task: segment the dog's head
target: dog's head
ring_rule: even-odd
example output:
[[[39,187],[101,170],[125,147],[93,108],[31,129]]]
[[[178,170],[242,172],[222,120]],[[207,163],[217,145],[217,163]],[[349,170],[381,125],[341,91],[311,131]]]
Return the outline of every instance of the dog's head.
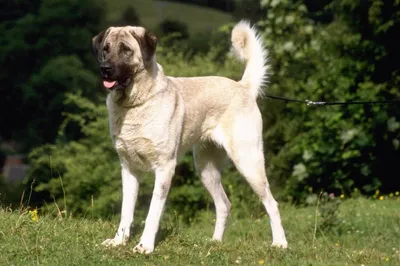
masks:
[[[125,26],[127,27],[111,27],[97,35],[92,40],[93,49],[100,67],[100,73],[105,87],[110,90],[119,89],[123,89],[133,82],[136,75],[141,72],[150,68],[154,62],[154,56],[156,48],[157,39],[151,32],[141,27]]]

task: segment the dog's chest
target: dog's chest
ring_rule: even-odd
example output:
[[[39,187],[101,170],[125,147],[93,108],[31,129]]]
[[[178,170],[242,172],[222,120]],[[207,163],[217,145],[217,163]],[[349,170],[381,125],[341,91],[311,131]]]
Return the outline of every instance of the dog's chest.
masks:
[[[110,131],[114,144],[116,150],[119,155],[129,166],[132,170],[149,171],[152,167],[152,162],[156,162],[157,156],[154,143],[146,132],[145,124],[143,122],[140,112],[130,109],[116,108],[114,105],[114,108],[109,109]]]

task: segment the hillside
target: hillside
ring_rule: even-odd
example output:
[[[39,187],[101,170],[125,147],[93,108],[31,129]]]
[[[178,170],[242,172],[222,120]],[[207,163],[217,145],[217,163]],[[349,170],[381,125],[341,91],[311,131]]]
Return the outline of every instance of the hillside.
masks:
[[[207,31],[215,29],[224,24],[233,20],[231,15],[214,9],[187,4],[173,2],[142,0],[115,0],[113,1],[107,1],[108,19],[110,21],[118,20],[126,7],[130,6],[134,7],[143,25],[154,31],[161,21],[168,19],[178,20],[188,25],[189,31],[192,35],[194,33]]]

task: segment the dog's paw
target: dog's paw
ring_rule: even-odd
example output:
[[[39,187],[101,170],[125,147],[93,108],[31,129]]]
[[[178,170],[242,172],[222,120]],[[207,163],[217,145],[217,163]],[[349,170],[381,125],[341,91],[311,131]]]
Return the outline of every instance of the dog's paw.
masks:
[[[154,247],[145,246],[144,244],[140,243],[134,247],[133,252],[136,253],[145,254],[149,254],[153,252],[154,248]]]
[[[279,242],[273,242],[271,246],[274,247],[285,249],[287,249],[288,245],[289,244],[285,241],[281,241]]]
[[[101,243],[103,244],[101,245],[108,247],[114,247],[122,245],[125,245],[126,244],[126,240],[124,240],[120,238],[114,237],[116,238],[111,239],[107,239]]]
[[[209,242],[220,243],[222,242],[222,238],[213,236],[212,238],[207,238],[207,239]]]

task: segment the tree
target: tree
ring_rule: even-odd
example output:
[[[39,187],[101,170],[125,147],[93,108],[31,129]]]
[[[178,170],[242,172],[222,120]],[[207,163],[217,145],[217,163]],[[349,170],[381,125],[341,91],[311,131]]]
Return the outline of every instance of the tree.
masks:
[[[128,6],[123,12],[119,21],[110,24],[117,26],[134,26],[141,25],[141,23],[140,18],[135,9],[133,6]]]
[[[18,0],[0,0],[0,6],[1,4],[2,8],[0,11],[0,21],[2,22],[3,26],[5,22],[11,23],[15,20],[20,18],[31,12],[35,12],[39,9],[40,1]]]
[[[179,35],[177,39],[181,39],[180,40],[189,38],[188,26],[184,23],[179,21],[169,19],[165,19],[165,20],[161,22],[159,26],[160,30],[163,35],[166,35],[174,33],[178,33]]]
[[[13,9],[7,10],[10,14],[1,14],[8,19],[0,23],[0,28],[3,33],[0,43],[0,64],[5,68],[0,72],[1,96],[4,101],[0,108],[0,112],[6,114],[0,122],[0,137],[16,140],[23,144],[25,151],[38,145],[54,141],[58,128],[62,121],[62,103],[65,92],[76,92],[82,90],[84,95],[92,96],[96,94],[94,90],[96,82],[95,75],[89,70],[94,69],[94,62],[91,52],[90,40],[99,30],[100,23],[104,17],[104,11],[100,1],[77,1],[45,0],[36,5],[32,3],[25,6],[22,1],[12,1],[7,5]],[[22,5],[23,9],[17,10]]]
[[[370,1],[368,5],[346,0],[332,0],[318,11],[321,16],[314,16],[301,1],[282,0],[278,1],[263,0],[262,4],[266,11],[266,18],[258,24],[263,30],[270,51],[273,73],[268,89],[269,93],[303,99],[333,101],[377,100],[399,98],[398,53],[394,51],[390,42],[399,26],[398,14],[400,3],[393,1]],[[399,109],[392,105],[357,105],[317,108],[296,103],[286,104],[279,102],[264,102],[266,134],[270,176],[285,188],[285,195],[301,200],[310,192],[322,189],[335,192],[350,193],[355,187],[368,194],[379,188],[383,191],[388,191],[399,184],[398,180],[387,170],[396,168],[396,163],[400,158],[398,147],[398,141],[400,134],[398,123]],[[393,59],[391,64],[385,64],[389,58]],[[325,19],[331,15],[332,20]]]
[[[129,6],[123,13],[121,19],[122,23],[124,23],[124,25],[140,25],[140,20],[138,15],[134,7],[133,6]]]
[[[240,20],[245,19],[250,21],[253,23],[255,23],[261,19],[262,19],[266,11],[262,9],[259,0],[236,0],[234,5],[235,7],[233,11],[233,14],[236,19],[236,20]]]

